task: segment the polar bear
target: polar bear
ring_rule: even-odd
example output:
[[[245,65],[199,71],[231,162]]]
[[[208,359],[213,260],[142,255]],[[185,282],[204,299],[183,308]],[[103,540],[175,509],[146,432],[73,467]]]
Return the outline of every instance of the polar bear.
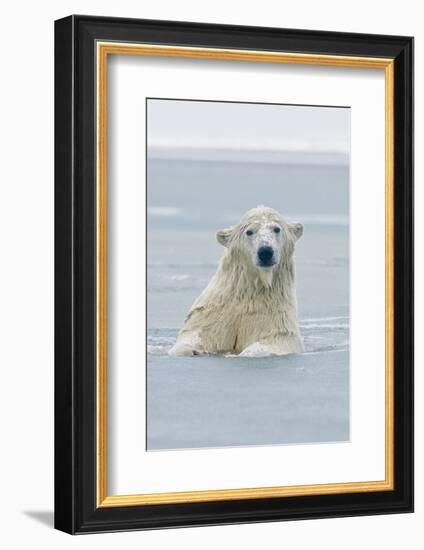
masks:
[[[168,354],[188,356],[206,354],[227,354],[245,356],[263,356],[271,354],[280,355],[303,352],[303,343],[298,324],[295,284],[294,255],[295,244],[304,231],[301,223],[288,224],[276,210],[260,205],[245,213],[237,225],[218,231],[216,235],[218,242],[225,247],[225,252],[211,281],[189,310],[175,344]]]

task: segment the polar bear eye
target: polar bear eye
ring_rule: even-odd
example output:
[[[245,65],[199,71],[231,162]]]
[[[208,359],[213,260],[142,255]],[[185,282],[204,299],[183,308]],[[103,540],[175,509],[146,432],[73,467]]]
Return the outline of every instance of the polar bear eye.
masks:
[[[277,226],[273,228],[274,233],[279,234],[281,230],[280,227]]]
[[[252,236],[253,235],[253,231],[249,229],[246,231],[246,235],[248,236]]]

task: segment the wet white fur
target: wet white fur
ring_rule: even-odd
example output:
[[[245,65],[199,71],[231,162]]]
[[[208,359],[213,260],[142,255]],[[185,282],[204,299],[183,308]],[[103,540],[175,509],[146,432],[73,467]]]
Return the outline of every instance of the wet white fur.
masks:
[[[302,224],[287,224],[276,210],[262,206],[248,211],[235,226],[217,232],[217,241],[225,247],[225,252],[211,281],[192,306],[185,320],[174,347],[170,351],[170,355],[193,355],[209,353],[234,354],[245,356],[262,356],[272,354],[286,354],[303,352],[303,345],[298,324],[295,286],[294,255],[295,242],[304,233]],[[270,267],[260,267],[257,253],[260,246],[272,246],[275,264]],[[276,227],[280,228],[280,233],[275,232]]]

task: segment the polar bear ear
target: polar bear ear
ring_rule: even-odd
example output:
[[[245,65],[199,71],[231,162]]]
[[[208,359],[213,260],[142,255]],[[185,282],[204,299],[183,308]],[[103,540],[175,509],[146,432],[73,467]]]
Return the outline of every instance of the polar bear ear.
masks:
[[[220,230],[216,233],[216,237],[218,242],[225,247],[227,247],[229,243],[229,241],[233,232],[234,227],[232,227]]]
[[[294,236],[297,241],[302,235],[303,233],[303,224],[299,223],[295,223],[289,225],[290,230]]]

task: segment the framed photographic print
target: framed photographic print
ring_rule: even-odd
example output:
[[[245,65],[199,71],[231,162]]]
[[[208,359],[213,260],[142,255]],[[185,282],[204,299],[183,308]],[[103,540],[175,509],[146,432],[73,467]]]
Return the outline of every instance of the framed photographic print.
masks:
[[[404,37],[77,16],[70,16],[55,23],[55,401],[55,527],[73,534],[125,530],[405,512],[413,510],[413,38]]]

